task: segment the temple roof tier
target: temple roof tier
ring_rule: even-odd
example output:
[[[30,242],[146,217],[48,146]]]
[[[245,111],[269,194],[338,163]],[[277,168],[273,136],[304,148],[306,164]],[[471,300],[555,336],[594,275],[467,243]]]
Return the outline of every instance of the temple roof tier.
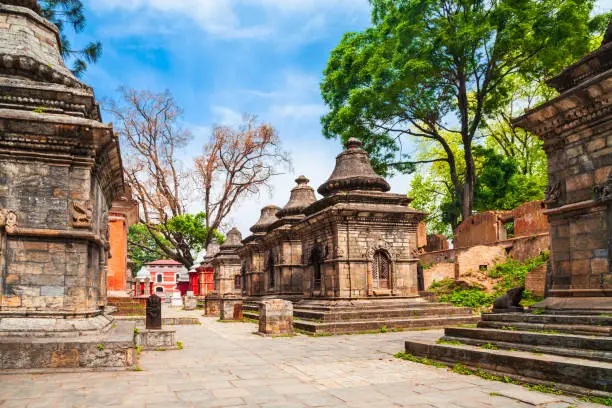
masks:
[[[329,179],[317,189],[322,196],[328,196],[340,191],[363,190],[370,191],[387,192],[391,189],[387,181],[375,172],[372,167],[367,152],[361,148],[362,142],[354,138],[350,138],[345,145],[346,150],[337,156],[335,169]]]

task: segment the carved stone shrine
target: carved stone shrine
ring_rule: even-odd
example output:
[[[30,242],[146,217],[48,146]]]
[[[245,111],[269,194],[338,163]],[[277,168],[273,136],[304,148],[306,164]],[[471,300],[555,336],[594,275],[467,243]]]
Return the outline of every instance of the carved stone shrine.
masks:
[[[151,330],[160,330],[162,327],[162,299],[158,296],[156,294],[152,294],[146,301],[146,329]]]
[[[109,253],[109,211],[112,201],[125,194],[118,140],[110,125],[104,124],[92,89],[77,79],[64,65],[60,51],[60,33],[56,27],[39,15],[36,1],[13,0],[0,3],[0,360],[5,368],[51,368],[131,364],[133,353],[132,347],[117,346],[115,360],[102,356],[94,362],[84,350],[88,347],[83,341],[71,350],[69,341],[62,345],[53,343],[55,337],[91,336],[94,346],[113,326],[112,318],[105,316],[107,264]],[[25,347],[30,347],[27,361],[11,360],[12,355]],[[45,337],[47,343],[25,344],[24,338]],[[112,337],[106,350],[112,350]]]

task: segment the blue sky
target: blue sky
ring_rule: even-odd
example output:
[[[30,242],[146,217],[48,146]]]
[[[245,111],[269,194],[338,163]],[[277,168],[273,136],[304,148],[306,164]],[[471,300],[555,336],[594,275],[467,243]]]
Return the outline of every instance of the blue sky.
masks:
[[[273,190],[245,202],[233,212],[228,224],[235,225],[246,235],[250,226],[258,219],[260,208],[271,203],[282,206],[286,203],[295,177],[304,173],[315,188],[325,181],[333,169],[335,156],[342,150],[338,141],[323,139],[318,118],[326,111],[319,94],[319,83],[330,52],[346,31],[359,31],[371,22],[368,0],[97,0],[86,3],[88,22],[87,30],[76,39],[77,44],[93,39],[102,40],[105,52],[99,63],[90,67],[82,79],[95,88],[97,98],[114,98],[120,86],[157,91],[170,90],[184,110],[184,122],[195,134],[186,156],[197,154],[210,135],[210,128],[216,124],[233,124],[239,120],[243,112],[253,113],[277,127],[284,147],[292,155],[293,171],[275,178]],[[408,191],[409,177],[401,176],[390,180],[393,192],[404,193]],[[600,10],[605,11],[612,9],[612,0],[602,0],[597,3]],[[197,202],[190,205],[193,210],[198,210]]]

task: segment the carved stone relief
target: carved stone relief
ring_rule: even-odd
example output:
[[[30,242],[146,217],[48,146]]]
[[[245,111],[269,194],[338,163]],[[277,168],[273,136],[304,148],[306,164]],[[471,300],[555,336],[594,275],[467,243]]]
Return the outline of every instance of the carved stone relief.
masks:
[[[0,209],[0,227],[4,227],[8,233],[13,233],[17,230],[18,220],[17,214],[13,211],[6,209]]]
[[[93,206],[91,200],[73,200],[72,203],[72,224],[74,228],[91,228],[92,223]]]

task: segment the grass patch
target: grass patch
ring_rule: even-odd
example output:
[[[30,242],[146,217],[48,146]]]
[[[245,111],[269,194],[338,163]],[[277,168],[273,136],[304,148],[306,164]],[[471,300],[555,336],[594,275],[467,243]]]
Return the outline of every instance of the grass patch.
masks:
[[[429,359],[425,357],[421,358],[408,353],[401,352],[394,355],[397,358],[440,368],[446,368],[455,373],[463,375],[474,375],[489,381],[497,381],[510,384],[520,385],[531,391],[559,395],[563,395],[563,391],[549,385],[543,384],[530,384],[521,382],[513,379],[507,376],[500,376],[491,374],[480,368],[476,369],[466,366],[460,363],[455,364],[451,369],[443,364]],[[612,398],[590,397],[583,397],[581,401],[596,403],[608,406],[612,406]],[[494,396],[494,393],[489,394]]]
[[[456,340],[445,340],[441,338],[439,339],[438,339],[436,343],[438,344],[457,345],[463,345],[464,343],[460,341]]]
[[[544,314],[546,310],[543,308],[538,308],[531,311],[531,314],[538,315]]]
[[[179,350],[181,350],[185,347],[183,347],[183,343],[181,341],[177,341],[177,346]]]
[[[137,356],[141,354],[142,350],[142,347],[140,345],[136,345],[135,348]]]
[[[143,369],[139,366],[138,365],[134,367],[133,370],[134,371],[143,371]]]
[[[165,351],[166,351],[166,348],[161,347],[159,348],[155,348],[154,351],[160,351],[158,352]]]
[[[499,350],[500,348],[496,346],[491,343],[487,343],[480,346],[480,347],[484,349],[495,350]]]
[[[403,352],[401,352],[394,355],[395,358],[400,358],[398,359],[406,360],[422,364],[433,366],[439,368],[448,368],[447,366],[438,362],[429,359],[424,357],[423,358],[417,357],[411,354]]]
[[[102,351],[105,348],[103,344],[97,344],[96,346],[98,350]]]
[[[592,396],[587,396],[580,398],[580,401],[597,404],[600,404],[606,406],[612,406],[612,397],[608,398]]]
[[[140,333],[140,332],[138,328],[134,328],[133,332],[135,336],[136,335]]]

